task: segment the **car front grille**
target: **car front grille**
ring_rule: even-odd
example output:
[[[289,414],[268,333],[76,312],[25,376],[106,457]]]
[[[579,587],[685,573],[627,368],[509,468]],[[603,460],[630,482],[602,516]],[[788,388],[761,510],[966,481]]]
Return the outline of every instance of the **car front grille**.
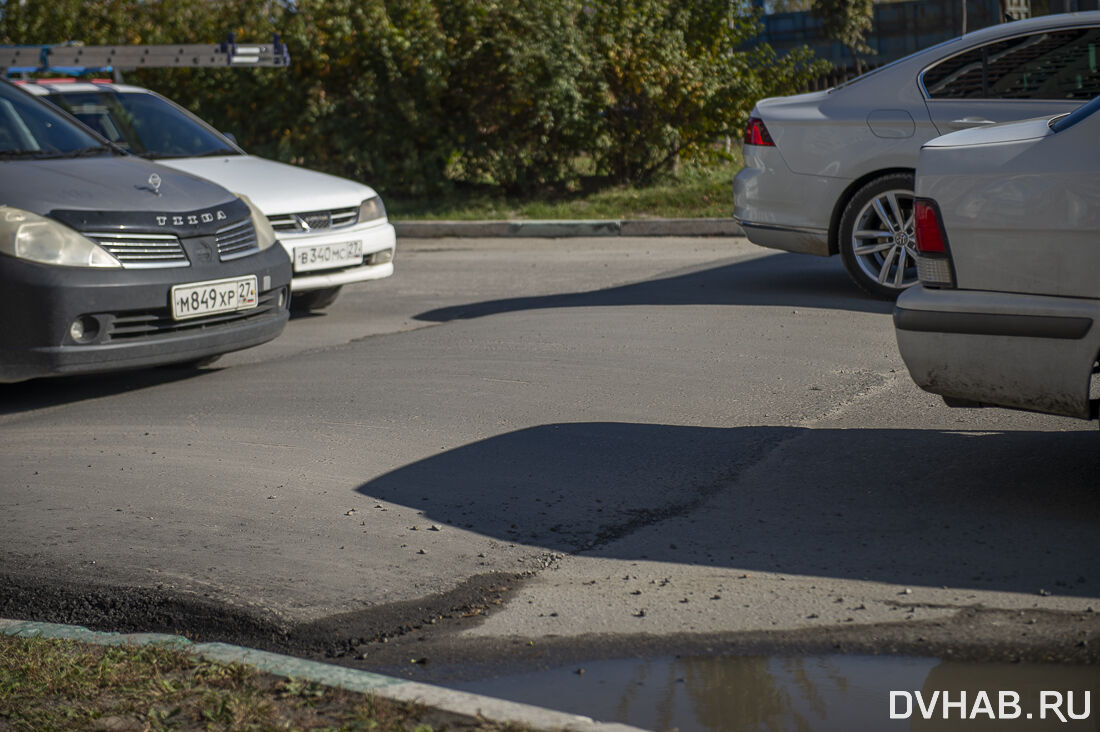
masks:
[[[84,234],[113,256],[127,269],[142,269],[180,267],[185,267],[191,265],[179,240],[175,235],[162,234],[106,232],[88,232]]]
[[[220,259],[226,261],[237,259],[255,253],[259,250],[256,232],[251,220],[247,218],[222,228],[216,232],[215,237]]]
[[[278,232],[290,232],[321,231],[348,227],[358,222],[358,207],[345,208],[301,213],[284,214],[269,217],[269,221],[274,229]]]
[[[160,336],[207,329],[229,324],[236,324],[243,321],[258,320],[271,316],[276,309],[279,290],[273,290],[259,295],[257,307],[245,310],[216,314],[179,321],[172,319],[170,309],[166,307],[142,311],[128,311],[110,314],[104,319],[108,324],[106,330],[106,342],[124,342]]]

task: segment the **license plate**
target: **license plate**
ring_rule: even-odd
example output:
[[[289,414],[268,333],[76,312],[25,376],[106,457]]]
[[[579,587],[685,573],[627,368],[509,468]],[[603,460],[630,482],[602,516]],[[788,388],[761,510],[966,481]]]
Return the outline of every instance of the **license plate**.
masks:
[[[181,320],[208,315],[255,308],[258,304],[257,279],[255,275],[174,286],[171,291],[172,316],[174,320]]]
[[[363,255],[363,243],[359,240],[327,244],[295,246],[294,253],[294,270],[300,272],[361,264]]]

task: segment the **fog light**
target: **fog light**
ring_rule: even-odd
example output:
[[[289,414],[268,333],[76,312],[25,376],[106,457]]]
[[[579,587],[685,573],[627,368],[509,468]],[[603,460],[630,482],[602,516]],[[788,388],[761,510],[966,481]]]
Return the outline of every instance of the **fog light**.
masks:
[[[393,261],[394,251],[393,249],[386,249],[369,255],[368,260],[368,264],[375,265],[385,264]]]
[[[99,326],[98,322],[95,318],[88,316],[81,316],[73,321],[70,326],[69,333],[72,340],[77,343],[88,343],[96,339],[99,333]]]
[[[279,289],[277,309],[283,309],[286,301],[286,288]]]

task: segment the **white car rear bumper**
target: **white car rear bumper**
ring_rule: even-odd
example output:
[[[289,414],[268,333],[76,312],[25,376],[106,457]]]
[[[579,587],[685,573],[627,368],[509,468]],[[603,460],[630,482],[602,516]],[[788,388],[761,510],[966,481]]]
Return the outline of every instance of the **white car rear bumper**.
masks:
[[[960,290],[937,290],[914,286],[900,296],[893,316],[899,350],[914,381],[923,389],[954,400],[1083,418],[1094,417],[1089,391],[1093,365],[1100,350],[1100,301],[1095,300]]]

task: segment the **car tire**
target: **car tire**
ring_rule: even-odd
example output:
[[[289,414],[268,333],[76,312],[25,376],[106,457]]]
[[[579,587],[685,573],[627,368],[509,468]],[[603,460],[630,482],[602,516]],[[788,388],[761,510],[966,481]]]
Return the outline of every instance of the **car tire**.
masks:
[[[844,209],[838,231],[838,247],[845,267],[851,277],[860,288],[876,298],[893,300],[904,290],[918,282],[916,264],[916,246],[913,221],[914,175],[910,173],[892,173],[875,178],[857,191]]]
[[[330,306],[337,298],[342,288],[341,286],[299,292],[291,295],[291,310],[298,312],[317,311]]]

